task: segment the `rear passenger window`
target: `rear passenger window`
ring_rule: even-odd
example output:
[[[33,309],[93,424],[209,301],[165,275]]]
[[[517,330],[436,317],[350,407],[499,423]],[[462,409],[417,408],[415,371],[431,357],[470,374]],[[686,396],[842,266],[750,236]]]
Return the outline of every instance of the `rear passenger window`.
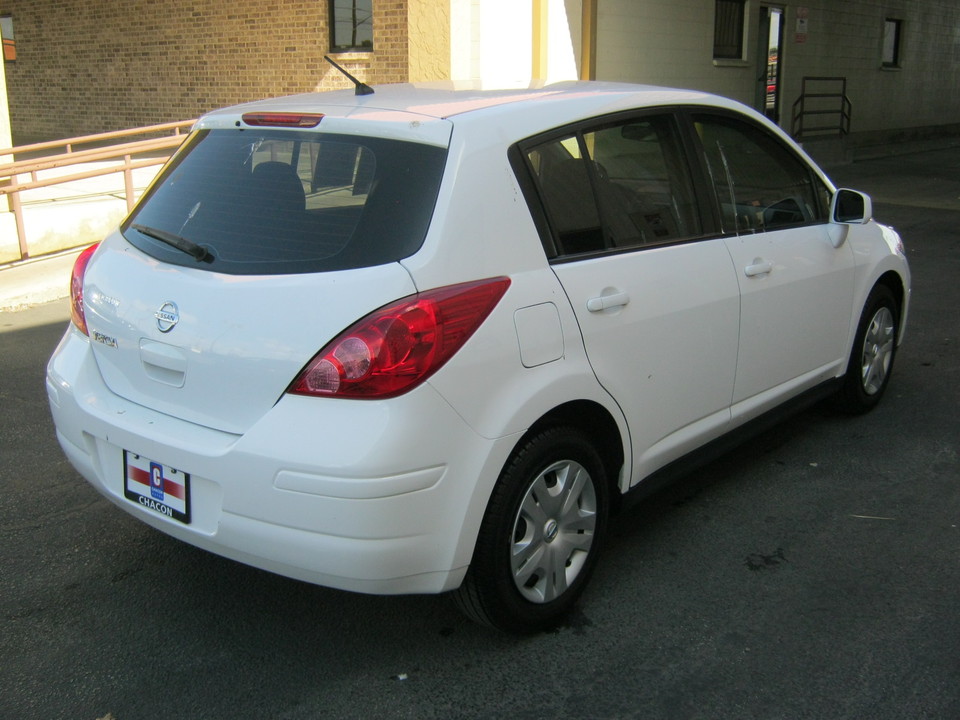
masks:
[[[736,119],[723,116],[698,115],[694,117],[695,129],[701,141],[721,215],[722,231],[727,234],[740,234],[779,229],[825,221],[827,189],[807,165],[776,138],[761,128]]]
[[[699,219],[687,170],[683,161],[673,123],[667,118],[650,118],[587,133],[585,140],[596,166],[601,169],[603,180],[598,186],[598,196],[601,208],[608,222],[615,246],[643,245],[677,240],[700,234]]]
[[[632,120],[575,133],[533,146],[525,152],[547,216],[557,253],[562,256],[638,247],[689,238],[701,234],[700,221],[674,123],[667,115]]]
[[[545,144],[531,150],[527,156],[534,170],[542,201],[545,207],[559,253],[565,255],[599,251],[608,246],[602,225],[593,191],[589,163],[583,155],[577,136],[569,136]]]

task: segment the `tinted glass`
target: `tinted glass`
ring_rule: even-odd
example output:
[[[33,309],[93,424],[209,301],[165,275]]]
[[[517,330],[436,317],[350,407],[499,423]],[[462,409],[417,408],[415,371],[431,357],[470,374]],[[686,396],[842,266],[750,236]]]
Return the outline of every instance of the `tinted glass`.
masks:
[[[638,119],[585,134],[585,141],[598,172],[600,181],[597,186],[600,206],[616,246],[648,245],[693,237],[700,234],[700,224],[688,170],[682,154],[675,126],[669,116]]]
[[[695,120],[697,133],[701,140],[721,212],[722,229],[726,233],[743,233],[758,232],[825,221],[825,211],[821,198],[825,195],[825,189],[810,169],[779,140],[760,128],[738,120],[722,116],[697,116]]]
[[[588,162],[581,152],[578,138],[573,134],[535,147],[527,152],[527,158],[536,179],[541,199],[546,210],[558,253],[562,256],[602,250],[610,244],[605,236],[593,191]]]
[[[194,135],[161,175],[121,229],[127,239],[146,253],[168,262],[233,274],[281,274],[338,270],[377,265],[402,259],[420,248],[432,215],[445,159],[445,150],[420,144],[372,138],[311,133],[246,130],[202,131]],[[205,263],[156,239],[163,235],[179,237],[208,250],[213,259]]]
[[[637,119],[555,139],[535,146],[526,152],[553,234],[558,254],[568,255],[657,244],[693,237],[701,233],[698,213],[687,168],[681,150],[675,125],[667,115]]]

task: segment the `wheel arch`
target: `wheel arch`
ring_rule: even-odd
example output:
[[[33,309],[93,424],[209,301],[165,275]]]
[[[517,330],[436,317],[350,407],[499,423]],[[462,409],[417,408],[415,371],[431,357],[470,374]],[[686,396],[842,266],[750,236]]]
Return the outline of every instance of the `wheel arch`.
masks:
[[[609,491],[612,511],[617,507],[621,494],[621,475],[625,466],[625,452],[626,442],[615,419],[605,407],[587,399],[567,402],[552,409],[537,420],[518,441],[514,449],[521,447],[532,436],[550,427],[565,426],[574,428],[588,436],[596,448],[604,466]]]
[[[483,521],[475,535],[469,567],[464,569],[461,584],[453,589],[452,598],[461,611],[479,623],[510,632],[527,634],[551,628],[559,623],[579,596],[592,571],[609,516],[619,507],[620,489],[617,483],[626,453],[615,417],[598,402],[586,400],[572,400],[552,408],[515,438],[483,514]],[[606,502],[597,501],[596,535],[587,550],[576,544],[587,557],[572,579],[558,585],[562,594],[545,596],[542,604],[531,600],[520,588],[507,562],[511,554],[502,551],[508,547],[500,539],[515,537],[520,508],[526,506],[525,494],[529,494],[536,475],[559,467],[563,459],[581,461],[586,445],[595,452],[606,478],[603,484],[596,484],[597,497],[605,496]],[[548,567],[562,567],[547,560],[546,565],[533,567],[530,579],[550,577],[554,574]],[[571,554],[567,559],[566,568],[578,567]],[[526,536],[524,542],[538,536],[537,531]],[[594,466],[594,459],[589,457],[584,462]],[[571,513],[579,512],[574,505]]]
[[[898,347],[902,342],[904,333],[906,328],[909,300],[909,291],[907,286],[907,282],[899,273],[894,270],[887,270],[874,283],[873,287],[880,285],[886,286],[892,293],[897,304],[898,315],[897,342]]]
[[[888,270],[877,279],[875,285],[884,285],[888,287],[894,295],[900,310],[902,311],[904,302],[905,292],[904,281],[899,274],[892,270]]]

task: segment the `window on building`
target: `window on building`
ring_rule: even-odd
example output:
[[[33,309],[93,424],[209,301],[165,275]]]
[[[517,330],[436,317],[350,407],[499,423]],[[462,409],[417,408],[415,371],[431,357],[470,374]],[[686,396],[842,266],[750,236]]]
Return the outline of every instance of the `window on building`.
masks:
[[[0,19],[0,36],[2,36],[3,59],[8,62],[16,60],[16,48],[13,29],[13,21],[11,16],[2,16]]]
[[[373,50],[373,19],[372,0],[330,0],[330,25],[331,33],[330,52],[368,52]]]
[[[893,68],[900,67],[901,55],[901,44],[902,20],[887,18],[884,24],[882,58],[882,66]]]
[[[715,0],[714,59],[744,60],[744,46],[745,10],[746,0]]]

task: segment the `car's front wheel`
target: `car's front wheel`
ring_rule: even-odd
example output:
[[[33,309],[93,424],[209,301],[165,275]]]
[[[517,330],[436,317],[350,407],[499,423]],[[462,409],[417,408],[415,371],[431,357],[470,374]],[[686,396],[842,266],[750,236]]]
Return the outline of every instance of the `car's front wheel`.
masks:
[[[879,284],[873,288],[864,307],[846,372],[838,398],[841,410],[852,413],[861,413],[872,409],[880,400],[889,382],[896,351],[899,322],[899,306],[893,293],[887,285]]]
[[[512,455],[495,486],[480,530],[471,566],[462,586],[453,595],[460,609],[476,621],[510,632],[537,632],[557,625],[569,611],[583,589],[593,569],[607,523],[608,491],[603,462],[587,437],[576,429],[556,426],[539,432],[527,439]]]

